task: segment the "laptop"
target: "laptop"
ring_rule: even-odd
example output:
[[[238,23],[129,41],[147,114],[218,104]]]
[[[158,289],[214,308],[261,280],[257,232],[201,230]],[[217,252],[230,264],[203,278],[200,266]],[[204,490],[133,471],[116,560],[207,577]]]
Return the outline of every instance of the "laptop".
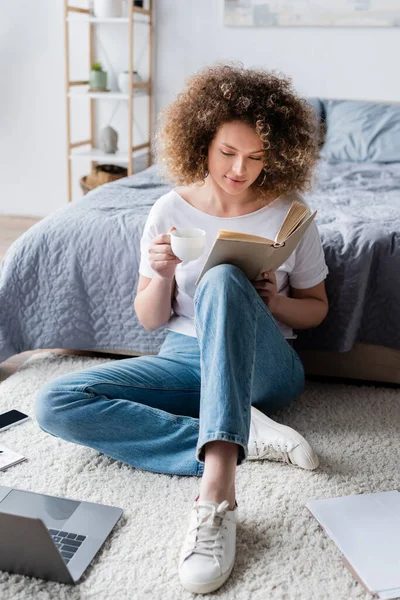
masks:
[[[94,503],[51,496],[13,488],[0,485],[0,570],[68,584],[76,584],[100,548],[123,513],[121,508]]]

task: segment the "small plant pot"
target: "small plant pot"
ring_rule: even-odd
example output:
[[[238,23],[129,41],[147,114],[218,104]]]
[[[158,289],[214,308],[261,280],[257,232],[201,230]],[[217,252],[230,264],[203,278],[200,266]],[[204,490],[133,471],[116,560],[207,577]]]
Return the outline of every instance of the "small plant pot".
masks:
[[[94,89],[99,90],[103,89],[106,90],[107,88],[107,72],[103,71],[92,70],[90,73],[89,81],[89,85],[90,89]]]

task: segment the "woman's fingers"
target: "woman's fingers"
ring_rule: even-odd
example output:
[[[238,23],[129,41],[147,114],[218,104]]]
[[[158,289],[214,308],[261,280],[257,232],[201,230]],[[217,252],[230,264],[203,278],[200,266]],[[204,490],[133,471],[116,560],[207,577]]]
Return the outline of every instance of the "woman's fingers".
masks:
[[[263,278],[272,282],[273,283],[277,282],[276,281],[276,276],[275,271],[271,270],[272,271],[267,271],[263,273]]]
[[[151,259],[155,261],[163,261],[174,262],[176,261],[183,262],[179,259],[174,254],[166,253],[160,253],[156,252],[151,254]]]
[[[257,282],[253,282],[253,284],[256,290],[260,297],[264,298],[268,298],[270,296],[274,295],[275,291],[275,285],[271,283],[264,281],[259,281]]]
[[[152,240],[152,244],[148,250],[148,252],[155,261],[163,260],[171,258],[176,260],[176,256],[172,250],[170,241],[170,237],[167,233],[163,233],[158,235]],[[170,230],[171,231],[177,228],[171,227]],[[182,261],[178,259],[178,262],[182,262]]]
[[[157,263],[157,267],[161,269],[164,268],[170,267],[173,264],[177,264],[181,262],[183,262],[178,259],[174,260],[167,259],[169,260],[162,260],[152,261],[153,263]]]
[[[161,233],[163,234],[159,234],[153,239],[153,243],[157,244],[166,244],[170,245],[170,236],[166,233]],[[170,228],[171,230],[173,229],[171,228]]]
[[[165,244],[159,243],[154,246],[149,247],[149,253],[152,254],[157,254],[161,253],[170,255],[175,256],[169,244]]]
[[[274,288],[274,284],[266,281],[256,281],[252,283],[256,289],[268,290],[272,290]]]

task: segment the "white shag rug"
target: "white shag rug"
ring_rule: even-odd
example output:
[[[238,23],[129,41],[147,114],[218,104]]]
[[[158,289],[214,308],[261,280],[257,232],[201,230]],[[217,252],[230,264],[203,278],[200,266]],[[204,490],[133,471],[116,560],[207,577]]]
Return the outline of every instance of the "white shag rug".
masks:
[[[206,597],[241,600],[370,600],[371,596],[355,579],[342,563],[340,552],[304,506],[309,499],[399,489],[400,391],[392,388],[312,382],[308,383],[295,405],[276,414],[275,420],[294,427],[308,439],[320,456],[320,466],[316,471],[308,472],[286,464],[268,461],[244,463],[237,471],[237,498],[239,509],[236,563],[231,576],[223,587]],[[119,506],[124,509],[124,515],[77,586],[71,586],[0,572],[0,598],[4,600],[37,599],[100,600],[185,599],[195,597],[180,586],[177,570],[179,552],[186,529],[190,509],[199,487],[199,478],[162,475],[140,471],[90,449],[63,441],[41,431],[34,420],[0,433],[1,443],[27,455],[29,460],[0,474],[0,484],[49,494]],[[16,407],[32,416],[35,395],[42,385],[58,376],[106,362],[111,359],[61,355],[50,351],[33,355],[19,370],[0,385],[0,412]]]

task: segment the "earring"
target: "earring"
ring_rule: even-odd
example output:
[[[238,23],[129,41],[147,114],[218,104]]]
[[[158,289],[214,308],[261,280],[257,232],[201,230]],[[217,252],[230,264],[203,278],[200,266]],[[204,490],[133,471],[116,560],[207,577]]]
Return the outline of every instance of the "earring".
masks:
[[[263,179],[259,185],[258,183],[258,187],[262,187],[264,185],[266,178],[267,174],[263,168],[264,174],[264,175]]]

